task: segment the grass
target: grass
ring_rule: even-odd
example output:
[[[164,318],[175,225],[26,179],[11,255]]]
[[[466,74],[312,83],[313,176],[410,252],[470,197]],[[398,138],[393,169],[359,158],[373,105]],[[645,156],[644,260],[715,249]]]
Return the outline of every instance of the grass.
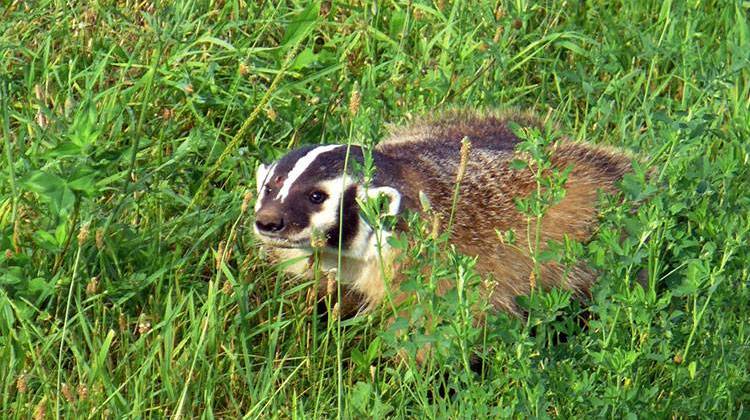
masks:
[[[750,92],[750,3],[743,1],[526,2],[398,1],[376,3],[188,1],[159,6],[144,2],[5,2],[0,11],[0,129],[2,153],[0,192],[0,413],[6,418],[97,417],[330,417],[379,416],[438,417],[747,417],[750,398],[750,294],[748,279]],[[389,122],[399,123],[441,107],[517,107],[543,114],[574,139],[624,147],[645,156],[655,173],[649,181],[634,175],[623,183],[625,202],[609,199],[602,209],[602,228],[590,244],[567,246],[603,272],[590,303],[588,326],[575,322],[581,306],[560,290],[536,294],[526,302],[534,315],[525,322],[497,314],[480,330],[467,321],[472,295],[437,297],[422,279],[418,262],[408,273],[420,298],[409,337],[401,338],[384,322],[383,310],[339,325],[310,314],[305,285],[288,280],[259,256],[251,232],[255,166],[299,144],[329,142],[377,143]],[[458,255],[414,220],[414,237],[399,239],[414,260],[433,262],[429,280],[445,274],[476,283],[470,260]],[[399,348],[412,353],[422,342],[437,342],[440,352],[425,368],[395,361]],[[470,349],[487,349],[483,375],[469,373],[465,361]],[[648,288],[631,286],[639,269],[648,272]],[[419,315],[429,309],[443,320],[422,326]],[[348,103],[356,90],[361,104],[353,114]]]

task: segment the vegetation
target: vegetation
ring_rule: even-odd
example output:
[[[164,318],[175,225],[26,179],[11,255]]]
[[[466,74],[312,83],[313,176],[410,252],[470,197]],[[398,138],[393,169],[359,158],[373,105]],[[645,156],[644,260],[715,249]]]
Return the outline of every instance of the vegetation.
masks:
[[[5,418],[92,417],[353,417],[358,415],[420,417],[747,417],[750,400],[749,259],[750,186],[750,2],[737,0],[588,2],[559,0],[479,2],[457,1],[323,2],[187,1],[158,5],[138,1],[61,2],[4,1],[0,9],[0,355],[0,415]],[[601,271],[601,280],[585,306],[562,291],[537,292],[523,302],[531,315],[525,320],[490,315],[484,328],[471,326],[476,297],[468,285],[441,298],[430,288],[436,278],[451,276],[464,286],[478,281],[470,259],[453,252],[444,236],[431,234],[428,222],[412,219],[412,235],[394,240],[412,262],[407,283],[420,297],[411,318],[388,324],[389,308],[340,323],[317,316],[307,295],[310,285],[284,276],[260,256],[251,232],[255,167],[300,144],[351,141],[371,146],[386,132],[386,126],[444,107],[533,109],[573,139],[624,147],[646,158],[623,183],[622,198],[603,198],[602,227],[590,244],[560,244],[538,258],[585,259]],[[438,350],[424,367],[414,365],[414,352],[428,341]],[[532,151],[544,138],[527,132],[525,145]],[[469,369],[474,352],[483,360],[480,374]],[[636,273],[647,272],[648,287],[636,286]],[[519,202],[531,213],[545,206]]]

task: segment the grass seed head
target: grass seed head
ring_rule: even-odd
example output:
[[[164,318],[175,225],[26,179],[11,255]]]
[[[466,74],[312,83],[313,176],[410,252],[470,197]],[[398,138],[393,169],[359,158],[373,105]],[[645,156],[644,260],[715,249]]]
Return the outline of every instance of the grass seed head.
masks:
[[[104,246],[104,241],[103,243],[104,237],[104,229],[102,228],[98,228],[95,232],[95,243],[98,250],[102,250]]]
[[[161,113],[161,118],[165,121],[171,120],[174,116],[175,112],[173,109],[169,108],[164,108]]]
[[[311,235],[310,242],[311,247],[314,249],[319,249],[324,247],[326,243],[326,240],[324,235],[321,231],[314,230]]]
[[[77,388],[78,399],[82,401],[87,399],[89,393],[88,388],[84,383],[79,383],[78,387]]]
[[[143,335],[147,333],[151,330],[151,325],[150,321],[146,320],[142,320],[138,325],[138,331],[139,335]]]
[[[316,292],[315,294],[316,288],[312,287],[307,289],[305,301],[306,306],[311,306],[314,302],[316,299]]]
[[[222,263],[224,259],[225,243],[223,240],[219,242],[215,257],[215,266],[216,270],[220,270]]]
[[[233,290],[233,286],[231,282],[228,280],[226,280],[221,290],[223,294],[228,295],[226,296],[231,296]]]
[[[46,417],[46,397],[43,397],[41,401],[37,404],[34,410],[34,414],[33,416],[34,420],[44,420]]]
[[[499,42],[502,35],[504,31],[504,27],[502,26],[498,26],[493,37],[493,41],[496,45]]]
[[[48,121],[42,110],[46,106],[47,100],[46,96],[43,89],[41,85],[37,84],[34,87],[34,91],[35,97],[40,104],[36,114],[36,122],[42,129],[46,129],[48,125]]]
[[[43,103],[46,103],[46,95],[44,94],[44,90],[40,84],[36,84],[35,86],[34,84],[34,92],[35,98],[39,101]]]
[[[361,98],[360,93],[357,87],[355,86],[351,93],[349,105],[349,112],[352,117],[357,114],[360,107],[361,102]]]
[[[252,200],[253,194],[251,190],[249,190],[245,193],[241,206],[241,214],[245,214],[248,208],[250,201]]]
[[[494,15],[496,20],[498,20],[498,21],[505,16],[505,9],[502,8],[504,7],[498,6],[495,11]]]
[[[305,308],[304,312],[307,316],[314,312],[317,300],[317,287],[311,287],[307,289],[305,300]]]
[[[16,383],[16,387],[19,394],[23,394],[26,393],[27,389],[27,379],[26,374],[20,374],[17,378]]]
[[[486,291],[487,289],[488,291],[487,300],[490,301],[492,300],[492,297],[499,284],[499,282],[495,279],[493,278],[483,279],[483,285]]]
[[[85,243],[89,236],[89,223],[86,223],[81,226],[77,238],[79,246],[81,246]]]
[[[98,278],[99,277],[95,276],[90,278],[90,280],[87,285],[85,291],[87,296],[92,296],[96,294],[98,290],[99,283]]]
[[[326,290],[327,295],[331,296],[334,293],[336,285],[336,270],[334,269],[328,272],[326,276],[327,279]]]
[[[456,183],[461,183],[465,174],[466,168],[467,167],[469,154],[471,150],[471,143],[468,137],[464,137],[461,141],[460,158],[460,162],[456,179]]]
[[[274,109],[269,105],[266,110],[266,113],[268,117],[271,121],[276,121],[278,115]]]
[[[68,403],[72,403],[75,402],[75,397],[72,392],[72,391],[67,383],[63,383],[61,388],[61,392],[63,396]]]
[[[48,121],[47,118],[41,110],[40,108],[37,112],[36,117],[36,121],[39,126],[43,129],[46,129],[48,125]]]
[[[440,233],[442,219],[440,214],[436,213],[434,213],[432,217],[432,220],[430,236],[433,240],[437,239]]]

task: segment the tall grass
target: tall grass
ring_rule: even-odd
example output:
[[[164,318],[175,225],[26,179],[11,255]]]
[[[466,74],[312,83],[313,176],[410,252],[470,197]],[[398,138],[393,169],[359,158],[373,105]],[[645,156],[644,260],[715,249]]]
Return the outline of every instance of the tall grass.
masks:
[[[42,2],[6,2],[0,9],[0,145],[0,362],[2,417],[352,417],[356,416],[681,417],[746,417],[750,391],[750,292],[748,284],[750,89],[749,4],[743,1],[684,2],[637,0],[615,3],[548,1],[453,2],[395,1],[387,3],[190,1],[161,4],[138,2]],[[306,295],[311,285],[284,276],[260,256],[249,228],[255,167],[300,144],[328,142],[376,144],[389,124],[444,107],[520,107],[546,116],[574,139],[624,147],[647,157],[648,164],[624,180],[622,198],[604,198],[601,227],[591,244],[560,247],[559,257],[588,259],[603,274],[587,307],[589,320],[578,322],[584,309],[564,291],[539,292],[525,302],[533,315],[526,323],[498,313],[481,330],[462,320],[476,296],[435,295],[434,280],[451,276],[468,285],[484,281],[471,272],[472,260],[457,254],[421,220],[411,220],[412,236],[393,239],[415,263],[407,272],[418,299],[410,319],[388,324],[386,309],[340,323],[319,318]],[[395,357],[400,348],[411,354],[428,342],[438,350],[427,366],[419,367]],[[467,369],[466,356],[477,350],[485,362],[480,375]],[[640,269],[648,273],[648,288],[633,286]],[[360,98],[358,113],[347,108],[355,88]]]

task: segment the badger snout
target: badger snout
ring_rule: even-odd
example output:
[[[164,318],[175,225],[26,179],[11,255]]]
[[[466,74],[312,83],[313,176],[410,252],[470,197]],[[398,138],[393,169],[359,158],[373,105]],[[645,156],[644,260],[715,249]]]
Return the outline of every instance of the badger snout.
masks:
[[[266,234],[280,234],[286,227],[282,213],[274,209],[262,208],[256,214],[256,218],[255,225],[259,232]]]

